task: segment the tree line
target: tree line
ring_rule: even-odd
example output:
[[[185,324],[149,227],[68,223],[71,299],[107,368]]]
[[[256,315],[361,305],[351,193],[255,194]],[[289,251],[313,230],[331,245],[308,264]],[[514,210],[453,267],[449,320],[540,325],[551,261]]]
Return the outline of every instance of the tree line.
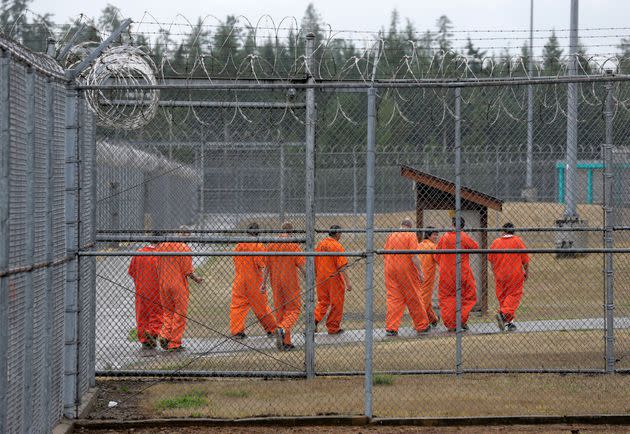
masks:
[[[199,18],[180,40],[161,27],[155,36],[138,32],[124,33],[118,41],[145,47],[164,77],[246,78],[251,74],[261,77],[298,78],[304,74],[302,60],[306,33],[314,33],[317,49],[315,54],[316,72],[323,79],[337,78],[358,79],[371,75],[374,53],[369,60],[353,40],[339,37],[328,40],[323,19],[311,3],[304,12],[299,31],[289,30],[281,37],[268,36],[262,43],[256,38],[255,29],[244,26],[232,14],[217,26],[209,26]],[[402,20],[394,9],[388,27],[378,32],[382,47],[377,78],[410,78],[421,74],[443,77],[458,77],[471,73],[477,76],[506,74],[525,75],[530,53],[525,41],[516,56],[507,49],[497,53],[482,49],[468,36],[464,47],[456,47],[453,22],[446,16],[438,17],[435,28],[419,32],[410,19]],[[297,119],[304,115],[297,109],[295,116],[252,109],[241,110],[249,119],[234,118],[234,109],[198,108],[192,117],[190,108],[170,108],[167,113],[161,113],[143,129],[118,135],[123,140],[219,140],[239,142],[299,141],[303,140],[303,126]],[[453,96],[449,91],[381,91],[379,95],[378,123],[378,148],[384,152],[393,151],[451,155],[454,138],[454,128],[452,116]],[[494,147],[502,152],[521,152],[527,139],[524,119],[526,95],[524,88],[505,88],[465,90],[462,133],[464,150],[483,152]],[[318,150],[325,152],[350,152],[365,145],[365,95],[318,93]],[[560,158],[566,143],[566,119],[563,114],[566,104],[566,86],[544,85],[535,88],[534,144],[547,145]],[[26,12],[32,0],[0,0],[0,27],[14,39],[37,51],[45,51],[53,18],[49,13],[37,16]],[[601,106],[591,103],[580,106],[579,138],[581,144],[592,144],[594,149],[602,142],[604,133]],[[560,74],[568,60],[556,34],[552,31],[535,62],[541,76]],[[85,27],[75,42],[99,41],[120,25],[121,18],[117,9],[109,3],[92,25]],[[162,91],[161,99],[230,99],[233,95],[205,92]],[[239,101],[282,100],[286,96],[260,92],[239,93]],[[617,47],[619,57],[630,59],[630,38],[622,38]],[[580,73],[589,72],[588,52],[581,44],[579,49]],[[70,35],[78,30],[79,23],[69,22],[55,30],[55,34]],[[617,117],[618,134],[624,135],[630,123],[625,112]],[[349,68],[347,62],[354,57],[364,60]],[[599,100],[603,100],[603,87],[599,85],[595,91]],[[270,120],[274,124],[281,121],[279,128],[266,128]],[[622,61],[620,68],[630,71],[629,65]],[[595,158],[595,155],[582,154],[579,158]],[[206,121],[203,128],[199,128],[199,119]],[[114,134],[101,129],[101,135]],[[300,92],[295,100],[304,99]],[[407,66],[402,62],[412,60]]]
[[[163,27],[149,36],[136,31],[122,35],[119,42],[145,47],[159,69],[160,74],[166,77],[193,76],[233,77],[256,73],[272,77],[294,77],[304,73],[300,60],[304,54],[305,35],[313,32],[317,49],[315,53],[316,73],[322,78],[361,78],[371,73],[372,62],[368,58],[357,67],[349,67],[349,59],[366,57],[364,51],[356,46],[356,41],[338,36],[329,39],[323,19],[313,4],[309,4],[301,20],[300,29],[283,31],[276,35],[271,34],[262,41],[256,35],[257,29],[246,26],[231,14],[216,26],[209,26],[199,17],[182,38]],[[445,15],[438,17],[435,28],[419,32],[409,18],[403,21],[397,11],[393,9],[388,27],[384,27],[372,38],[382,40],[378,73],[379,78],[399,77],[404,74],[424,72],[432,76],[454,77],[472,73],[476,75],[525,74],[530,55],[527,41],[523,42],[519,53],[513,53],[506,47],[495,53],[478,47],[469,36],[462,47],[455,47],[453,22]],[[35,51],[45,52],[48,38],[63,35],[67,39],[81,28],[81,23],[71,21],[56,27],[51,13],[34,14],[28,9],[33,0],[0,0],[0,31]],[[97,19],[84,27],[74,42],[99,41],[121,25],[121,15],[115,6],[107,4]],[[566,61],[557,34],[553,30],[545,43],[541,56],[535,60],[537,70],[544,76],[560,73]],[[617,49],[620,58],[630,58],[630,37],[620,39]],[[581,43],[578,50],[581,72],[589,72],[588,54]],[[406,65],[401,64],[401,59],[414,59]],[[625,69],[630,65],[626,60],[621,66]],[[466,59],[466,65],[462,64],[461,59]]]

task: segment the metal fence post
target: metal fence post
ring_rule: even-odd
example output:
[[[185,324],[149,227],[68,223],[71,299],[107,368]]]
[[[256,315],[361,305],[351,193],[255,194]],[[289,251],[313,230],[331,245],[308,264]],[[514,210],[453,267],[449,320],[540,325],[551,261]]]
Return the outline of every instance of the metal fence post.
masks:
[[[530,84],[527,89],[528,93],[527,124],[527,144],[526,167],[526,201],[533,201],[537,198],[533,191],[533,124],[534,122],[533,103],[534,97],[533,86]],[[534,8],[533,0],[530,0],[530,35],[528,59],[528,74],[531,79],[533,72],[533,6]]]
[[[455,227],[456,231],[456,249],[461,249],[461,150],[461,88],[455,88],[455,185],[455,213],[456,223]],[[462,374],[462,297],[461,290],[462,270],[461,255],[458,251],[456,254],[456,375]]]
[[[54,299],[53,294],[53,268],[50,264],[54,260],[53,241],[53,211],[54,203],[53,199],[54,195],[54,136],[55,132],[54,127],[54,122],[55,94],[52,81],[49,79],[46,83],[45,105],[46,107],[46,135],[47,133],[46,143],[48,148],[46,166],[48,181],[46,195],[46,261],[49,264],[46,269],[46,301],[45,338],[44,360],[45,372],[43,402],[45,406],[44,412],[48,422],[54,397],[51,396],[52,387],[53,363],[52,357],[53,341],[53,323],[54,319],[53,310]],[[53,428],[46,425],[49,430]]]
[[[314,251],[315,245],[315,126],[316,120],[315,89],[311,87],[306,90],[306,112],[305,131],[306,137],[305,174],[305,208],[306,242],[305,249],[309,252]],[[308,256],[306,263],[306,311],[305,360],[306,376],[310,379],[315,377],[314,308],[315,292],[315,280],[314,257]],[[314,60],[313,56],[315,37],[314,33],[308,33],[306,39],[307,83],[311,84],[315,81],[313,75]]]
[[[352,173],[353,177],[353,214],[356,216],[358,212],[358,191],[357,164],[357,160],[356,149],[353,148],[352,154],[353,162],[353,169]],[[368,135],[369,133],[369,125],[368,127]],[[369,92],[368,95],[369,97]],[[369,104],[368,107],[369,109]]]
[[[369,88],[367,96],[367,140],[366,183],[366,276],[365,329],[365,360],[364,411],[366,417],[371,418],[373,414],[372,377],[373,351],[373,284],[374,262],[374,204],[375,188],[374,184],[376,128],[376,88]]]
[[[282,139],[279,137],[280,163],[279,190],[280,212],[280,222],[284,222],[286,218],[286,209],[285,186],[286,182],[285,180],[286,172],[285,151],[285,147]]]
[[[9,135],[10,113],[9,109],[10,99],[9,85],[10,75],[10,57],[7,51],[0,50],[0,271],[8,269],[9,261],[9,175],[10,166]],[[6,275],[0,278],[0,390],[4,391],[0,395],[0,432],[7,432],[8,420],[8,395],[7,391],[8,379],[7,361],[9,324],[8,317],[8,303],[9,279]]]
[[[577,83],[568,83],[567,96],[567,131],[565,192],[565,204],[566,202],[565,217],[568,219],[578,219],[576,200],[577,196],[577,153],[578,125],[577,121],[578,113]],[[574,77],[577,73],[577,66],[578,32],[577,28],[578,22],[578,0],[571,0],[571,20],[570,43],[570,59],[567,70],[569,76]]]
[[[204,220],[205,210],[205,143],[207,139],[204,132],[204,137],[201,143],[200,152],[200,156],[201,182],[200,187],[199,208],[203,223],[205,224],[205,218]]]
[[[34,266],[34,191],[35,137],[35,82],[36,76],[33,68],[27,68],[26,77],[26,110],[25,114],[26,124],[26,200],[25,227],[26,231],[24,248],[25,254],[25,266]],[[32,395],[31,391],[33,380],[33,338],[34,304],[33,271],[25,273],[25,302],[26,306],[24,320],[24,373],[23,416],[25,432],[31,432],[32,414]]]
[[[91,135],[88,142],[83,145],[91,147],[90,157],[91,171],[86,175],[90,177],[90,195],[91,197],[90,202],[91,206],[90,211],[90,223],[91,227],[89,244],[95,248],[96,244],[97,218],[97,172],[96,127],[94,117],[89,110],[89,120],[92,124],[90,129]],[[93,326],[90,328],[89,339],[89,362],[88,371],[90,388],[95,386],[96,343],[96,305],[97,301],[96,286],[96,258],[91,258],[90,281],[91,292],[90,309],[90,322]]]
[[[65,314],[64,319],[64,384],[63,389],[64,417],[75,418],[77,413],[78,333],[78,242],[78,173],[77,169],[78,149],[78,120],[77,116],[78,102],[78,92],[71,84],[66,88],[65,137],[65,214],[66,236],[66,254],[72,258],[67,262],[66,277],[66,285],[64,299]]]
[[[606,99],[604,112],[605,122],[605,143],[603,147],[604,172],[604,248],[613,248],[613,229],[614,225],[613,204],[613,114],[614,108],[613,83],[608,81],[605,85],[606,93]],[[613,257],[613,253],[604,253],[604,260],[605,318],[605,349],[606,373],[613,373],[615,369],[614,330],[614,278]]]

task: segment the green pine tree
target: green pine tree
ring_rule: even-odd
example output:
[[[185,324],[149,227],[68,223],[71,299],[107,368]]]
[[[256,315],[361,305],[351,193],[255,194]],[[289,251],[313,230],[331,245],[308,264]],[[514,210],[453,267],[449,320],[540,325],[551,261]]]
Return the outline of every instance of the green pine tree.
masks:
[[[563,51],[560,47],[555,31],[552,31],[548,41],[544,46],[543,53],[543,67],[546,75],[554,75],[560,72],[561,66],[561,59]]]
[[[616,46],[619,51],[617,56],[619,60],[619,64],[618,68],[620,73],[626,73],[630,72],[630,37],[626,37],[621,39],[619,45]]]
[[[453,27],[451,20],[445,15],[441,15],[438,19],[436,23],[437,30],[436,37],[436,41],[438,45],[439,50],[443,52],[448,52],[452,47],[452,43],[451,39],[453,35],[452,31]]]
[[[475,48],[473,43],[468,36],[466,47],[466,55],[468,58],[468,65],[471,70],[476,74],[478,74],[482,71],[484,59],[487,53],[487,51]]]

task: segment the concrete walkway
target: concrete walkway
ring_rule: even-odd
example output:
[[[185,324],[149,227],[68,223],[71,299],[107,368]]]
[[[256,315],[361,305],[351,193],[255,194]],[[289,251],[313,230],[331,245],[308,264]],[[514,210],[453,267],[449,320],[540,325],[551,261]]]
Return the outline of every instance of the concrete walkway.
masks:
[[[240,353],[258,351],[277,351],[274,338],[263,336],[252,336],[242,340],[235,340],[228,337],[220,337],[207,339],[193,338],[185,338],[183,344],[188,350],[183,353],[167,353],[160,350],[148,351],[139,349],[139,344],[128,340],[125,336],[114,349],[101,345],[97,345],[97,370],[122,369],[150,363],[156,359],[165,357],[174,358],[187,358],[191,356],[210,357],[235,355]],[[570,331],[603,330],[604,323],[602,318],[587,318],[582,319],[527,321],[517,322],[518,330],[509,334],[527,334],[558,331]],[[412,328],[400,328],[398,337],[386,337],[384,329],[374,329],[373,334],[374,342],[401,340],[423,340],[442,337],[455,337],[455,333],[449,333],[443,325],[439,326],[420,338]],[[366,333],[364,329],[348,330],[339,335],[329,335],[325,332],[315,334],[316,346],[326,346],[350,344],[364,342]],[[482,323],[470,324],[470,330],[464,333],[464,339],[471,336],[494,335],[501,333],[495,321]],[[615,330],[630,328],[630,317],[615,318]],[[294,351],[301,351],[304,345],[304,334],[296,333],[293,337],[293,342],[296,348]],[[114,339],[110,331],[109,339]]]
[[[184,345],[189,350],[184,353],[166,353],[160,350],[150,351],[141,350],[138,343],[129,340],[129,331],[135,328],[135,303],[133,293],[128,289],[133,287],[133,283],[126,273],[129,262],[129,257],[110,257],[97,259],[97,273],[110,277],[116,284],[97,276],[96,283],[97,308],[96,317],[96,371],[127,369],[152,369],[155,360],[180,359],[188,359],[192,356],[209,357],[217,357],[253,351],[276,351],[275,340],[264,336],[253,336],[240,341],[218,335],[214,338],[184,338]],[[516,322],[518,330],[512,333],[521,334],[542,332],[598,330],[603,332],[604,322],[602,318],[585,318],[579,319],[545,320]],[[454,333],[448,333],[442,324],[425,336],[417,337],[414,330],[407,328],[399,328],[399,336],[395,338],[385,337],[385,329],[375,329],[373,333],[374,341],[394,340],[427,339],[450,336],[454,338]],[[332,336],[325,333],[317,333],[315,338],[316,346],[340,345],[356,343],[365,341],[365,330],[359,329]],[[469,323],[470,329],[464,336],[489,335],[501,333],[493,320],[488,322],[478,323]],[[630,317],[615,318],[615,329],[630,329]],[[296,332],[292,340],[296,347],[295,351],[302,351],[304,344],[304,335]]]

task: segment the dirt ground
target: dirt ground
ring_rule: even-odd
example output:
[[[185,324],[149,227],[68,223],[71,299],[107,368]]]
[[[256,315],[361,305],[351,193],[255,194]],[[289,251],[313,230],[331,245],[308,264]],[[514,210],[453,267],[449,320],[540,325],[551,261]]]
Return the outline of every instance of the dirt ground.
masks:
[[[489,416],[618,414],[630,414],[630,375],[594,375],[512,374],[498,375],[468,374],[461,377],[445,375],[398,376],[377,374],[374,378],[373,404],[375,417],[466,417]],[[363,411],[363,377],[325,377],[312,380],[297,379],[291,380],[254,379],[227,379],[168,380],[162,379],[125,380],[98,380],[99,391],[96,405],[89,418],[95,420],[137,420],[161,418],[221,418],[276,417],[338,415],[361,415]],[[113,408],[108,406],[109,402],[117,403]]]
[[[600,425],[537,425],[531,426],[519,425],[511,426],[446,427],[386,426],[355,427],[335,426],[336,427],[322,426],[285,428],[279,427],[207,427],[165,428],[115,430],[76,430],[80,433],[97,433],[108,434],[113,433],[156,434],[176,433],[185,434],[217,433],[232,434],[288,434],[293,433],[326,434],[331,433],[354,434],[377,434],[388,433],[397,434],[410,433],[447,434],[460,433],[464,434],[505,433],[541,433],[552,434],[605,433],[624,433],[630,431],[630,426]]]

